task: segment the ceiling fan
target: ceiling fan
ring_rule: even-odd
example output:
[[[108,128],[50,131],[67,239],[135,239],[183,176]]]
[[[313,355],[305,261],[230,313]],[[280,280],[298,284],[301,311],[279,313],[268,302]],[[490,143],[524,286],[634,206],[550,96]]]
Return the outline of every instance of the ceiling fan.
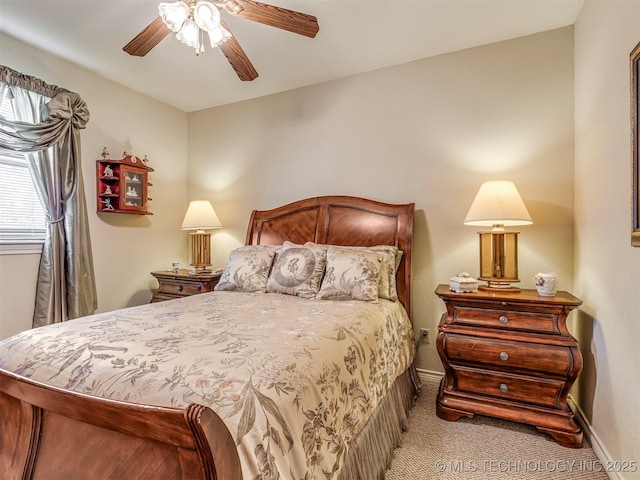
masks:
[[[197,56],[204,51],[204,33],[207,31],[212,48],[219,47],[241,80],[250,81],[258,77],[258,74],[235,37],[230,33],[227,25],[220,17],[220,11],[224,10],[229,14],[312,38],[317,34],[319,27],[315,16],[251,0],[183,0],[170,3],[160,3],[159,8],[159,16],[123,47],[124,51],[133,56],[144,56],[171,32],[177,32],[176,37],[184,43],[195,48]]]

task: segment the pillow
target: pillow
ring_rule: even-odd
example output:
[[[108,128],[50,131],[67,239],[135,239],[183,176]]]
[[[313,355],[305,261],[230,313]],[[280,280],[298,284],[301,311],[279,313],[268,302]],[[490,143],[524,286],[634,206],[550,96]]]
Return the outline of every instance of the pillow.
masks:
[[[215,291],[265,292],[268,277],[276,252],[279,247],[254,245],[237,248],[230,253],[228,264],[222,274],[218,283],[214,288]]]
[[[379,290],[379,297],[382,298],[394,301],[398,300],[397,292],[396,277],[397,269],[399,265],[398,252],[402,255],[402,253],[396,246],[378,245],[379,246],[368,247],[368,250],[375,252],[381,259],[381,264]]]
[[[388,245],[380,245],[367,247],[365,246],[339,246],[314,244],[311,242],[306,242],[307,246],[313,245],[322,246],[329,248],[340,249],[344,251],[358,251],[373,252],[377,254],[381,260],[380,269],[380,277],[378,287],[378,297],[394,301],[398,301],[396,281],[396,273],[403,253],[397,247]]]
[[[369,252],[365,250],[355,249],[349,250],[337,248],[328,248],[327,252],[326,269],[321,288],[316,297],[320,299],[326,299],[341,300],[350,299],[368,301],[374,301],[378,299],[381,259],[377,252]]]
[[[274,265],[267,281],[266,290],[271,293],[279,293],[299,296],[305,298],[314,298],[319,290],[326,261],[326,248],[315,246],[304,246],[285,241],[275,260]]]

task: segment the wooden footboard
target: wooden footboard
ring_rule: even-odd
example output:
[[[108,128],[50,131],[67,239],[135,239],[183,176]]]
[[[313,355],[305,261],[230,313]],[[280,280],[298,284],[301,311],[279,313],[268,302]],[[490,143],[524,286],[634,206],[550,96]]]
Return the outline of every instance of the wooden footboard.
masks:
[[[240,463],[234,440],[221,419],[209,407],[193,404],[184,409],[142,405],[89,396],[45,385],[0,369],[0,478],[9,480],[18,479],[45,479],[50,480],[79,478],[88,479],[201,479],[238,480],[242,478]]]

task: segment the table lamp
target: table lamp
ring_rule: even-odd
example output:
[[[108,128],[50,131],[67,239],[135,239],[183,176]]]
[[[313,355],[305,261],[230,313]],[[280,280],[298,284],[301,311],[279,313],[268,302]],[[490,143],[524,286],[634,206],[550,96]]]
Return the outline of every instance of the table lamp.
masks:
[[[518,276],[517,239],[519,232],[507,232],[504,226],[514,226],[529,225],[533,223],[530,215],[514,183],[509,181],[489,181],[482,184],[464,221],[465,225],[482,226],[491,226],[492,230],[478,232],[480,244],[480,274],[478,279],[489,283],[478,287],[483,290],[516,291],[521,290],[510,283],[519,282]]]
[[[181,228],[183,230],[195,230],[195,232],[191,232],[191,242],[192,260],[191,265],[195,267],[197,273],[201,273],[206,272],[211,264],[210,247],[210,233],[205,232],[206,229],[216,229],[222,226],[210,202],[205,200],[191,201],[183,221]]]

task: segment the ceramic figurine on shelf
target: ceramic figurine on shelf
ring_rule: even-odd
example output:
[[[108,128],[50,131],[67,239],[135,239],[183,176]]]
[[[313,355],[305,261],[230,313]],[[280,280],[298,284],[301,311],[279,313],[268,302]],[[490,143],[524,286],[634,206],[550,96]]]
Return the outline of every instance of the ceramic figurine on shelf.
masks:
[[[112,169],[109,165],[107,165],[104,167],[103,176],[107,177],[111,177],[115,174],[114,173]]]
[[[111,199],[108,198],[101,201],[105,204],[104,205],[103,210],[114,210],[114,208],[111,203]]]
[[[105,189],[104,194],[108,195],[112,194],[112,191],[110,186],[108,184]]]

